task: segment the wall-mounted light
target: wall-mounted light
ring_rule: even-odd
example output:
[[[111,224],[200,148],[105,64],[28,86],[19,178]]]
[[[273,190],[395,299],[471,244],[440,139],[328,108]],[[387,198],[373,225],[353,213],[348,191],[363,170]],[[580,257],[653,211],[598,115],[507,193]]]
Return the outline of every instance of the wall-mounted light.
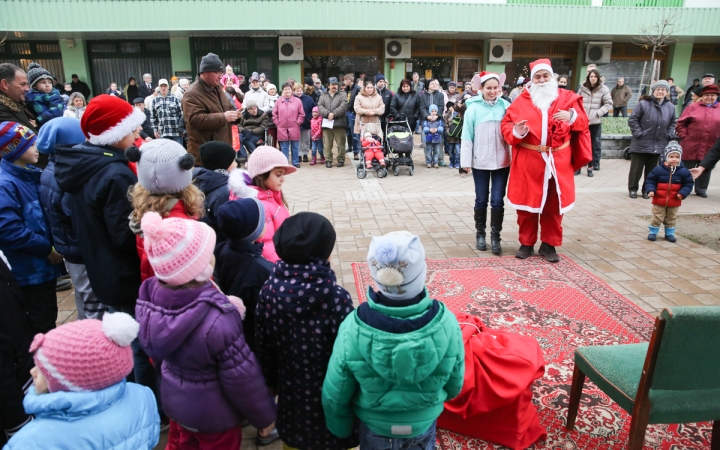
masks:
[[[67,39],[65,40],[67,48],[74,48],[75,46],[75,44],[74,39]]]

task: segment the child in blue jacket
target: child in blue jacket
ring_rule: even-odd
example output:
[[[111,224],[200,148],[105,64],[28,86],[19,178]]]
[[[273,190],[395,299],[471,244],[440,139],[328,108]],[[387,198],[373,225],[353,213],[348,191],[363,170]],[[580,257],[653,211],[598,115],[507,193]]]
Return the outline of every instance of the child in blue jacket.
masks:
[[[444,130],[443,119],[438,114],[438,106],[434,104],[429,106],[429,111],[431,118],[423,122],[423,130],[425,134],[425,160],[427,168],[436,167],[434,168],[439,168],[438,162],[439,156],[443,150],[443,138]]]
[[[57,278],[63,274],[63,257],[53,247],[50,229],[46,221],[39,197],[41,169],[34,166],[38,161],[39,153],[35,145],[37,137],[29,128],[14,122],[2,122],[0,126],[0,153],[2,157],[0,164],[0,249],[7,258],[12,272],[19,284],[28,309],[28,315],[35,333],[46,332],[55,327],[58,309],[55,287]]]
[[[53,78],[49,71],[43,68],[38,63],[32,62],[28,67],[28,80],[31,91],[25,94],[26,105],[35,114],[38,128],[53,119],[64,115],[65,103],[58,90],[53,87]]]

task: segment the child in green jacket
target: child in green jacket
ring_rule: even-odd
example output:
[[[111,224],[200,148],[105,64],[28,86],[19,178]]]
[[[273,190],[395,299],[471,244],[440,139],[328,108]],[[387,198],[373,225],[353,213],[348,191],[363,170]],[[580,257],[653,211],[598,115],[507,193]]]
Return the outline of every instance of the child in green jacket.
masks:
[[[368,289],[368,302],[362,304],[343,321],[336,339],[324,383],[322,399],[328,428],[335,435],[342,437],[351,434],[355,415],[361,420],[360,445],[363,450],[387,448],[389,439],[395,449],[411,441],[419,448],[434,448],[436,420],[443,410],[443,403],[460,394],[464,376],[464,351],[461,331],[454,315],[440,302],[429,297],[425,288],[426,266],[424,249],[418,237],[406,232],[397,232],[372,239],[368,255],[371,273],[379,290]]]

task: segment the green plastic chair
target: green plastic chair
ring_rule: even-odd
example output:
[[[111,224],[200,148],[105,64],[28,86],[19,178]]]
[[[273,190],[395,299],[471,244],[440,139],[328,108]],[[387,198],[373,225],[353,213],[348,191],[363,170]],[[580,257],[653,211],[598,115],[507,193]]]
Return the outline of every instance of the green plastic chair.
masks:
[[[574,427],[585,377],[589,377],[598,387],[632,416],[628,450],[642,450],[647,425],[661,423],[680,423],[713,421],[711,450],[720,450],[720,306],[702,306],[698,307],[676,307],[664,309],[656,320],[650,343],[604,346],[579,347],[575,350],[574,359],[575,364],[566,427],[571,432]]]

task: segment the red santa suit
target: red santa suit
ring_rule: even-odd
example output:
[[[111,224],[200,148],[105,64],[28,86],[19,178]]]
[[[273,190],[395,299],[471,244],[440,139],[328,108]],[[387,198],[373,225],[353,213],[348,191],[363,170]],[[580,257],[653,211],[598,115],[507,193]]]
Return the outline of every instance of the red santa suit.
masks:
[[[571,91],[560,89],[558,97],[547,110],[541,110],[533,104],[529,90],[525,89],[508,108],[501,124],[503,136],[512,147],[512,159],[508,184],[508,201],[518,212],[519,238],[520,244],[532,247],[538,239],[538,218],[542,233],[541,241],[554,247],[562,245],[562,215],[573,208],[575,200],[574,172],[592,160],[592,150],[588,122],[581,97]],[[527,119],[528,133],[520,137],[514,130],[514,124]],[[553,119],[553,115],[560,110],[571,112],[570,122]]]

